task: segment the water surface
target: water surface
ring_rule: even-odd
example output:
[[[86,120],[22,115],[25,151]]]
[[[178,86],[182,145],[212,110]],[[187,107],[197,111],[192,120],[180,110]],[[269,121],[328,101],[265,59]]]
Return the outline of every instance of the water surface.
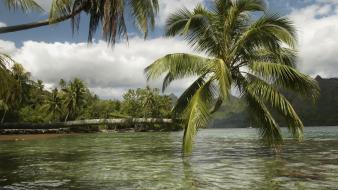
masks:
[[[193,154],[189,160],[183,162],[181,156],[181,144],[182,132],[160,133],[109,133],[54,136],[50,138],[40,138],[20,141],[21,137],[14,141],[0,141],[0,187],[11,189],[202,189],[255,189],[259,190],[300,189],[338,189],[338,127],[310,127],[305,129],[305,142],[297,143],[287,140],[281,152],[276,154],[259,143],[254,129],[208,129],[199,131]]]

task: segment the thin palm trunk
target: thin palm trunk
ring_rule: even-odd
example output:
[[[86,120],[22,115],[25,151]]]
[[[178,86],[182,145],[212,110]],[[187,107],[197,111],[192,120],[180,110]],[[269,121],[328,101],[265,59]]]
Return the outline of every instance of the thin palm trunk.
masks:
[[[67,114],[65,118],[65,123],[67,121],[69,116],[69,112],[67,112]]]
[[[0,27],[0,34],[3,33],[7,33],[20,31],[30,29],[36,28],[44,26],[51,25],[62,22],[71,18],[75,16],[80,13],[83,9],[84,8],[81,8],[76,11],[75,11],[71,14],[63,16],[52,21],[51,21],[48,19],[30,23],[22,24],[12,26]]]
[[[1,120],[1,123],[3,123],[6,115],[7,114],[7,110],[5,110]]]
[[[57,113],[53,112],[53,121],[56,122],[56,114]]]

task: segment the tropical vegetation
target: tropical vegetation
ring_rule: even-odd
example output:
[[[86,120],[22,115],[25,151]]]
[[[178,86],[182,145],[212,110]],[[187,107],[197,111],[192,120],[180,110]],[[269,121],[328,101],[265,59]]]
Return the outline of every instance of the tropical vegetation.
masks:
[[[97,95],[93,94],[82,80],[75,78],[68,82],[60,78],[59,86],[51,90],[47,90],[41,80],[33,80],[28,72],[19,64],[14,62],[9,56],[1,54],[0,59],[1,84],[0,93],[0,109],[1,123],[6,122],[29,122],[33,123],[52,122],[86,119],[97,119],[120,118],[138,117],[153,118],[171,118],[172,97],[160,94],[159,89],[152,89],[148,87],[141,89],[130,89],[123,95],[122,100],[107,100],[100,99]]]
[[[243,98],[248,106],[252,125],[259,129],[259,133],[265,143],[270,146],[277,147],[282,144],[283,140],[280,127],[271,112],[277,113],[283,118],[294,138],[298,140],[302,140],[303,124],[291,104],[283,94],[281,90],[286,89],[300,95],[314,99],[319,95],[318,84],[308,76],[299,72],[296,68],[295,62],[296,54],[296,34],[294,25],[288,18],[273,14],[269,14],[263,0],[215,0],[212,7],[196,6],[192,11],[184,7],[170,15],[166,23],[166,36],[177,36],[183,38],[198,54],[179,53],[169,54],[157,60],[144,70],[149,81],[164,76],[163,91],[174,80],[195,76],[196,80],[185,90],[176,103],[173,111],[181,116],[185,123],[183,142],[184,153],[189,154],[192,150],[193,139],[198,129],[207,126],[213,113],[220,108],[223,103],[228,101],[232,91]]]

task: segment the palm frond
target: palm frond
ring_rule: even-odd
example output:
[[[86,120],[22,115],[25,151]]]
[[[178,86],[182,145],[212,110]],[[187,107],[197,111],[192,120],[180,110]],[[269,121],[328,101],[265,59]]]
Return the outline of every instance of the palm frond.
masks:
[[[186,121],[186,126],[184,130],[183,143],[183,151],[184,155],[188,155],[191,154],[192,150],[193,141],[197,131],[200,128],[206,127],[210,119],[210,111],[209,113],[210,105],[211,101],[212,101],[214,90],[212,86],[212,80],[208,80],[208,81],[198,88],[197,90],[191,98],[187,107],[184,112],[184,117]]]
[[[158,1],[156,0],[145,0],[141,1],[137,0],[130,0],[130,7],[132,7],[132,13],[133,15],[136,19],[136,24],[140,30],[144,33],[144,37],[146,38],[149,32],[149,28],[154,29],[155,22],[155,18],[159,8]]]
[[[212,79],[217,83],[218,93],[218,97],[216,101],[215,100],[214,105],[210,111],[211,114],[216,112],[221,106],[223,102],[228,100],[232,83],[231,74],[230,70],[223,60],[219,59],[215,59],[208,69],[209,71],[213,73]]]
[[[210,55],[219,55],[219,50],[222,46],[221,45],[222,43],[221,38],[217,38],[217,31],[212,23],[214,15],[209,11],[205,9],[202,5],[198,5],[193,11],[189,11],[189,10],[185,8],[181,9],[170,15],[166,23],[166,35],[169,36],[182,35],[188,42],[196,51],[204,52]]]
[[[164,81],[163,86],[163,90],[174,80],[180,79],[186,77],[200,75],[202,74],[207,66],[212,61],[210,59],[195,55],[182,53],[177,53],[175,54],[169,54],[157,60],[145,69],[145,73],[148,80],[152,80],[156,79],[165,74],[167,74]]]
[[[260,79],[254,76],[250,76],[251,80],[249,85],[248,86],[248,90],[254,94],[255,96],[259,97],[276,110],[285,118],[289,130],[292,134],[295,139],[300,140],[302,139],[303,133],[303,127],[304,127],[302,122],[290,103],[280,92],[271,85]]]
[[[170,14],[166,22],[166,27],[165,32],[166,30],[166,36],[173,36],[177,35],[182,34],[187,25],[190,25],[193,14],[191,11],[184,7],[184,8],[181,9],[176,11],[175,13]]]
[[[51,23],[53,23],[61,17],[68,15],[69,15],[72,13],[72,9],[74,1],[75,0],[53,0],[51,6],[50,10],[49,11],[49,19]]]
[[[266,7],[266,4],[264,0],[235,0],[237,1],[233,1],[233,5],[232,8],[236,10],[233,11],[238,11],[240,13],[247,12],[264,11],[265,11]]]
[[[229,67],[225,64],[223,60],[219,59],[215,59],[213,63],[209,69],[214,73],[214,76],[213,76],[218,83],[219,90],[220,92],[220,96],[223,100],[227,100],[227,99],[229,96],[232,82],[231,79],[231,75]]]
[[[206,76],[202,75],[191,84],[182,94],[177,100],[173,108],[173,113],[180,115],[182,115],[186,109],[193,96],[198,90],[199,88],[205,84],[205,77]]]
[[[34,0],[4,0],[4,2],[7,6],[10,9],[17,10],[15,9],[20,9],[24,12],[28,12],[33,10],[38,11],[43,11],[43,8]]]
[[[256,62],[268,62],[282,64],[295,68],[296,66],[296,53],[297,53],[294,49],[288,48],[282,47],[284,48],[277,49],[273,51],[270,51],[266,49],[262,49],[260,48],[256,50],[249,54],[245,54],[245,59],[248,65],[249,64]]]
[[[254,93],[252,88],[248,88],[248,85],[245,90],[243,95],[248,104],[248,108],[250,112],[254,126],[259,129],[259,133],[262,138],[263,142],[268,145],[273,147],[277,147],[282,144],[283,140],[280,129],[277,123],[274,119],[266,106],[262,100],[258,97]]]
[[[251,65],[250,69],[254,74],[262,77],[268,81],[281,86],[287,89],[289,89],[297,93],[316,99],[319,94],[319,87],[316,81],[310,77],[306,75],[301,73],[295,69],[287,65],[271,63],[269,62],[256,62]]]
[[[235,0],[237,1],[232,1],[232,6],[226,6],[227,9],[226,9],[222,11],[226,13],[223,18],[222,16],[221,22],[223,22],[224,28],[225,38],[226,36],[230,37],[232,35],[228,35],[231,33],[236,31],[235,26],[239,26],[243,25],[243,21],[247,22],[248,18],[247,12],[262,11],[264,11],[266,8],[265,4],[263,0]],[[229,42],[230,38],[226,41]],[[220,13],[223,14],[225,13]]]
[[[278,50],[282,48],[282,44],[288,45],[293,48],[296,43],[296,33],[292,22],[288,19],[284,17],[281,17],[277,15],[265,15],[256,21],[251,25],[240,35],[236,41],[236,43],[233,48],[233,54],[243,53],[241,54],[251,53],[259,47],[262,48],[262,47],[270,51]]]

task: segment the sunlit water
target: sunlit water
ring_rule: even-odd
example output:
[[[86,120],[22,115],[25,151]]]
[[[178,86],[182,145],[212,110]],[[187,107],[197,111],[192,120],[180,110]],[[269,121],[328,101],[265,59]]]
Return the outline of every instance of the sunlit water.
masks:
[[[64,136],[45,139],[18,141],[0,141],[0,187],[11,189],[163,189],[265,189],[269,190],[286,189],[338,189],[338,127],[317,128],[311,127],[305,129],[305,141],[298,144],[291,141],[287,141],[281,152],[276,154],[261,145],[258,140],[254,129],[210,129],[199,131],[193,154],[189,160],[183,162],[181,155],[181,140],[182,132],[160,133],[107,133]]]

